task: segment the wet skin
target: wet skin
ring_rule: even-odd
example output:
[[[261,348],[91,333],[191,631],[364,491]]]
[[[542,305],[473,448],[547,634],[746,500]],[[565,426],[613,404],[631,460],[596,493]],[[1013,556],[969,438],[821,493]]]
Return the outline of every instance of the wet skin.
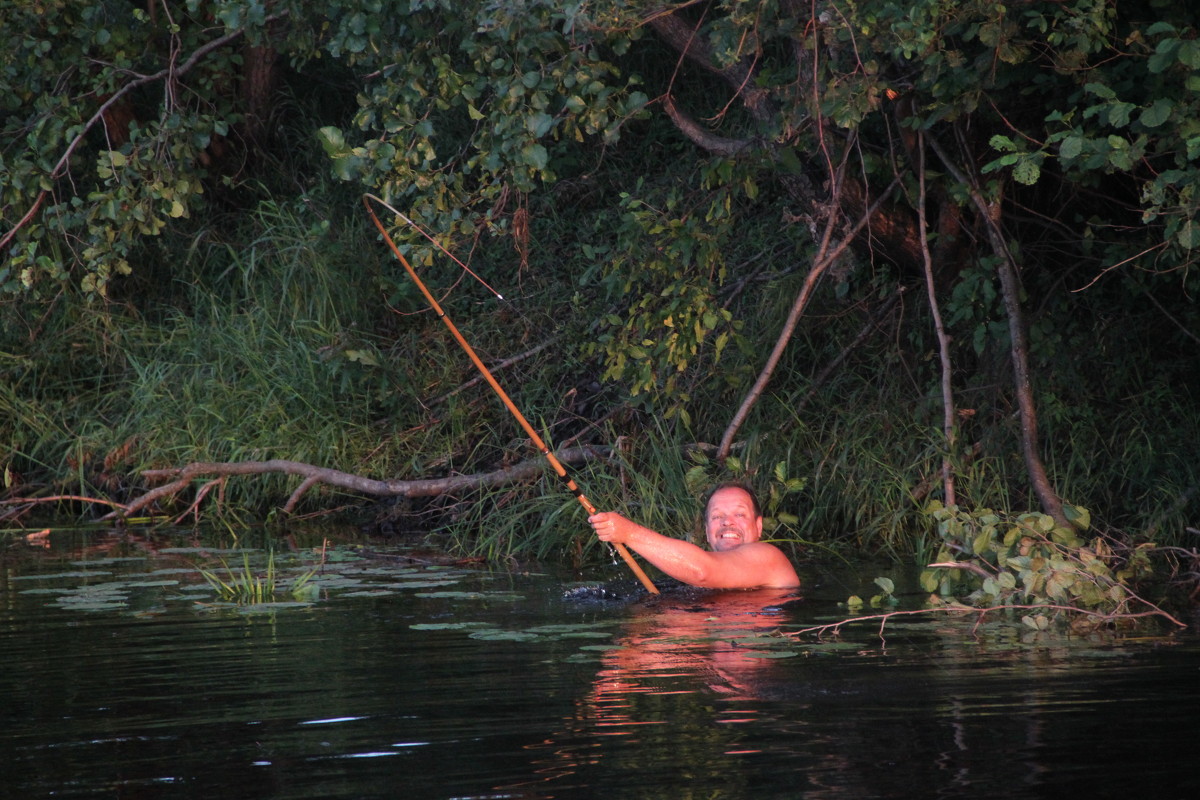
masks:
[[[695,586],[720,589],[745,589],[763,587],[791,588],[800,586],[800,581],[786,555],[774,545],[761,541],[763,519],[755,514],[752,498],[741,488],[727,487],[714,493],[710,499],[705,518],[706,535],[712,551],[707,551],[689,542],[664,536],[613,512],[600,512],[588,518],[601,541],[625,544],[671,577]]]

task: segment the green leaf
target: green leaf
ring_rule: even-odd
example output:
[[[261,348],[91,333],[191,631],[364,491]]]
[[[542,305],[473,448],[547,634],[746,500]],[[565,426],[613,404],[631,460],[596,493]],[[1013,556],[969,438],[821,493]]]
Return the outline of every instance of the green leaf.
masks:
[[[1036,184],[1040,175],[1040,168],[1035,159],[1031,158],[1027,158],[1020,161],[1014,168],[1013,173],[1013,177],[1017,182],[1028,186]]]
[[[1085,508],[1064,503],[1063,508],[1064,515],[1078,530],[1085,531],[1090,528],[1090,512]]]
[[[548,153],[545,147],[538,143],[533,143],[525,145],[521,152],[523,161],[530,166],[539,170],[544,170],[548,163]]]
[[[531,134],[539,138],[547,134],[551,129],[553,122],[553,117],[545,113],[539,113],[528,118],[526,125]]]
[[[1061,159],[1068,160],[1072,160],[1078,157],[1082,152],[1085,139],[1077,135],[1070,135],[1063,139],[1059,146],[1059,153]]]
[[[977,555],[981,555],[991,549],[991,545],[994,538],[994,530],[989,527],[978,534],[972,543],[972,552]]]
[[[1109,124],[1115,127],[1125,127],[1128,125],[1133,112],[1136,108],[1135,104],[1122,102],[1111,103],[1107,108],[1107,115]]]
[[[1147,69],[1154,74],[1160,74],[1172,66],[1176,61],[1176,55],[1182,43],[1180,39],[1170,38],[1159,42],[1155,52],[1147,61]]]
[[[1195,249],[1200,246],[1200,226],[1193,219],[1188,219],[1183,222],[1176,233],[1175,238],[1182,247],[1188,250]]]
[[[1142,125],[1152,128],[1160,126],[1169,120],[1173,112],[1174,105],[1169,99],[1163,98],[1159,98],[1148,108],[1143,110],[1139,117],[1139,121]]]
[[[989,145],[994,149],[1008,153],[1017,152],[1019,148],[1016,145],[1009,137],[1001,135],[993,135],[989,141]]]
[[[375,355],[370,351],[364,350],[346,350],[345,355],[349,360],[361,363],[368,366],[378,366],[379,362]]]
[[[334,126],[323,126],[318,131],[318,136],[327,154],[331,156],[336,156],[342,153],[347,149],[342,131],[338,128]]]
[[[936,570],[925,570],[920,573],[919,582],[923,590],[930,593],[937,592],[939,585],[939,579]]]
[[[1200,46],[1195,39],[1188,39],[1183,41],[1177,54],[1179,62],[1193,69],[1200,69]]]
[[[1045,631],[1049,626],[1049,620],[1043,615],[1028,615],[1022,618],[1022,622],[1028,627],[1036,631]]]

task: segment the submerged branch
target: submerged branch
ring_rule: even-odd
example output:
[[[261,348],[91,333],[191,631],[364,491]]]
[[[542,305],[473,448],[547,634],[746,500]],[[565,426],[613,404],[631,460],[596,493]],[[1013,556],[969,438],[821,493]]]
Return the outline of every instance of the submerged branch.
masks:
[[[1107,612],[1057,604],[1002,605],[979,608],[958,604],[911,610],[893,611],[877,614],[846,618],[839,621],[786,632],[784,635],[795,638],[808,634],[820,636],[826,633],[839,633],[842,628],[853,623],[879,621],[881,638],[888,621],[897,617],[938,614],[978,615],[976,628],[989,613],[1000,611],[1025,610],[1030,611],[1056,611],[1076,614],[1090,618],[1100,623],[1156,617],[1161,617],[1179,628],[1186,629],[1187,625],[1157,606],[1147,602],[1150,610],[1137,612]]]

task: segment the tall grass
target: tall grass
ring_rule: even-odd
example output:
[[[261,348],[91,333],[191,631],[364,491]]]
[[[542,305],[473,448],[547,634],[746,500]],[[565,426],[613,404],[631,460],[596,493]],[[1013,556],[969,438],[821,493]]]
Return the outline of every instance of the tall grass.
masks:
[[[493,469],[535,455],[514,422],[484,384],[450,395],[475,373],[371,232],[349,190],[322,186],[310,196],[288,202],[263,199],[242,215],[212,220],[183,241],[156,241],[130,295],[105,305],[69,298],[41,307],[5,302],[0,330],[0,467],[35,488],[111,492],[99,483],[114,452],[124,454],[119,469],[135,484],[140,469],[203,461],[286,458],[378,477],[422,477]],[[498,377],[551,444],[568,436],[617,447],[613,458],[573,470],[596,507],[618,510],[650,527],[682,536],[693,531],[702,492],[718,479],[747,478],[765,495],[777,486],[775,467],[806,485],[779,498],[774,536],[799,552],[921,554],[929,527],[920,509],[940,492],[941,441],[936,377],[921,358],[929,328],[919,309],[898,315],[845,360],[826,384],[814,387],[814,378],[863,324],[861,311],[823,288],[741,436],[737,467],[703,463],[689,445],[718,441],[787,312],[803,267],[783,262],[772,283],[745,291],[732,307],[745,324],[746,350],[728,347],[719,372],[687,374],[691,424],[657,419],[654,399],[627,397],[620,386],[601,386],[587,411],[573,406],[578,388],[595,382],[603,366],[580,355],[592,308],[620,300],[590,295],[586,276],[597,268],[577,245],[579,236],[603,248],[606,222],[580,215],[617,204],[621,176],[608,175],[588,189],[587,210],[530,208],[541,245],[521,271],[508,241],[480,241],[475,262],[511,301],[490,300],[448,266],[427,275],[456,323],[485,361],[508,357],[556,336],[555,346]],[[1036,374],[1043,416],[1042,451],[1054,482],[1068,501],[1088,506],[1102,524],[1186,543],[1185,527],[1194,523],[1200,472],[1193,445],[1200,440],[1200,424],[1192,396],[1163,383],[1146,387],[1137,375],[1106,375],[1077,403],[1049,364]],[[604,557],[579,505],[548,471],[542,480],[431,504],[438,542],[449,548],[495,558],[530,557],[582,562]],[[1020,511],[1033,508],[1005,377],[971,386],[977,416],[964,418],[956,462],[960,504]],[[258,515],[280,505],[294,487],[287,477],[260,476],[228,482],[225,502]],[[802,248],[795,241],[769,242],[766,228],[749,228],[730,264],[768,252],[791,258]],[[312,492],[312,507],[332,506],[331,498]]]

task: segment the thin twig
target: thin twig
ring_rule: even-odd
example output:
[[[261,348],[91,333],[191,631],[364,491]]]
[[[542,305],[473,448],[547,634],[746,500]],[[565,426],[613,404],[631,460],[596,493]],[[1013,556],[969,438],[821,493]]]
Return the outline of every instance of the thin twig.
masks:
[[[556,336],[549,340],[536,346],[531,349],[504,360],[488,368],[494,373],[508,368],[546,349],[557,342],[560,337]],[[478,375],[454,389],[440,396],[428,401],[423,405],[432,406],[441,403],[455,395],[478,384],[484,380],[483,375]]]
[[[17,498],[0,501],[0,505],[36,504],[63,501],[76,501],[88,503],[96,503],[127,511],[127,506],[111,500],[86,496],[72,495],[56,495],[47,497],[31,498]]]

